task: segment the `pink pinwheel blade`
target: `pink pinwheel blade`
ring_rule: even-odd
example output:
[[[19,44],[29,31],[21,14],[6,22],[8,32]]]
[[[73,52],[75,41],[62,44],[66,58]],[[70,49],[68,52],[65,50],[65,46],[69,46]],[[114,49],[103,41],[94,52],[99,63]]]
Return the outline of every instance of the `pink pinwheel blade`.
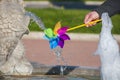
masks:
[[[64,40],[60,38],[59,43],[58,41],[58,45],[62,48],[64,47]]]
[[[68,28],[69,27],[63,27],[61,28],[56,32],[60,35],[65,34]]]
[[[70,40],[70,38],[67,34],[63,34],[59,36],[61,39],[66,40]]]

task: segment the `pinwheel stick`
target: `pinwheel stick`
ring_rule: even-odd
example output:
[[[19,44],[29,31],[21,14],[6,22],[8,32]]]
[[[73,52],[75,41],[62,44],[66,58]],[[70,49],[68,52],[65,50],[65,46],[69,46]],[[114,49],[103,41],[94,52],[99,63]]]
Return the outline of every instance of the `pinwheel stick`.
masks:
[[[79,28],[86,26],[87,26],[87,24],[92,24],[102,21],[101,19],[93,21],[92,21],[86,24],[84,24],[80,25],[67,29],[67,31],[69,31]]]

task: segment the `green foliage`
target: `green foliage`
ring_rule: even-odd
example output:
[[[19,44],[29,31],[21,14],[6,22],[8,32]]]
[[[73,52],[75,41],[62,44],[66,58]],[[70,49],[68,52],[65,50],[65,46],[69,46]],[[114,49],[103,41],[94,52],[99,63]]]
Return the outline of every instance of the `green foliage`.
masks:
[[[85,23],[83,22],[84,20],[85,15],[90,11],[88,10],[70,10],[66,9],[68,10],[62,9],[26,9],[29,11],[34,13],[41,18],[47,28],[50,27],[53,29],[55,25],[58,21],[61,21],[62,26],[67,26],[72,27]],[[80,28],[69,32],[82,33],[100,33],[101,27],[101,23],[97,23],[99,24],[96,24],[96,26],[88,28],[86,27]],[[120,15],[115,15],[117,16],[113,16],[112,19],[114,25],[113,32],[115,34],[120,34],[120,22],[119,24],[120,19]],[[34,23],[31,23],[29,27],[31,31],[40,31],[39,27],[35,24],[37,23],[32,22]]]

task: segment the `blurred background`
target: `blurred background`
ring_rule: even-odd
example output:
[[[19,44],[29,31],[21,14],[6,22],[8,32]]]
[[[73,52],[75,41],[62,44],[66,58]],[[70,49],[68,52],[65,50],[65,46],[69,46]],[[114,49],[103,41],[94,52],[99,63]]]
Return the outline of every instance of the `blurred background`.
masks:
[[[32,12],[38,16],[43,21],[45,25],[45,27],[49,27],[54,28],[55,24],[59,21],[61,21],[62,25],[62,26],[66,26],[73,27],[77,25],[83,24],[84,22],[84,18],[86,14],[103,3],[106,0],[24,0],[26,5],[26,10]],[[81,28],[71,31],[69,32],[76,33],[91,33],[96,34],[100,33],[101,27],[101,23],[98,23],[96,26],[88,28],[85,27]],[[112,31],[113,34],[120,34],[120,26],[119,22],[120,20],[120,16],[119,14],[114,16],[113,15],[112,19],[114,27]],[[41,31],[37,25],[37,24],[31,21],[30,25],[29,26],[30,30],[33,31]]]

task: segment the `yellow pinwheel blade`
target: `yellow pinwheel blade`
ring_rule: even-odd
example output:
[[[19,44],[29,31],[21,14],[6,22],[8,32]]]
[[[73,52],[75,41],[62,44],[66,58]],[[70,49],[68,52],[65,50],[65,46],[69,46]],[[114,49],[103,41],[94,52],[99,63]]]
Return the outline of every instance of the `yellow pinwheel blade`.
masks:
[[[59,28],[60,30],[61,26],[61,22],[60,21],[56,23],[54,30],[54,34],[56,35]]]

